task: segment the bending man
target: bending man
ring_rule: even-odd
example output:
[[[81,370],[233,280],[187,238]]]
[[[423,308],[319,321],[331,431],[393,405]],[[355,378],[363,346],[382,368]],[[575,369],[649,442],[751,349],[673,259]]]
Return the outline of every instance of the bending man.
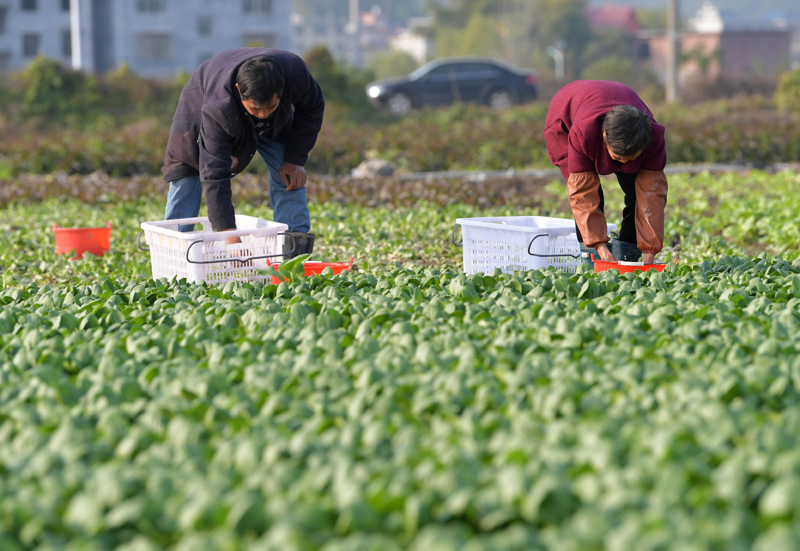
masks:
[[[310,219],[305,190],[307,176],[304,166],[322,125],[324,101],[321,89],[299,57],[289,52],[265,48],[244,48],[223,52],[207,60],[199,66],[182,91],[172,123],[163,169],[164,178],[170,185],[164,219],[192,218],[199,214],[202,196],[205,192],[209,218],[214,232],[236,229],[230,179],[245,169],[257,151],[268,167],[270,197],[274,212],[274,220],[288,225],[294,244],[293,256],[312,252],[314,235],[309,233]],[[181,231],[191,231],[193,225],[180,226]],[[239,237],[230,237],[228,243],[240,242]]]
[[[604,261],[635,260],[640,249],[644,263],[652,263],[655,255],[662,249],[664,234],[664,216],[668,187],[664,170],[666,162],[664,127],[656,123],[649,109],[633,90],[617,82],[587,80],[572,82],[557,92],[550,103],[544,129],[545,141],[551,161],[559,167],[567,182],[571,209],[576,222],[578,240],[587,247],[594,248]],[[614,173],[624,193],[624,207],[618,242],[613,245],[618,259],[609,248],[600,176]]]

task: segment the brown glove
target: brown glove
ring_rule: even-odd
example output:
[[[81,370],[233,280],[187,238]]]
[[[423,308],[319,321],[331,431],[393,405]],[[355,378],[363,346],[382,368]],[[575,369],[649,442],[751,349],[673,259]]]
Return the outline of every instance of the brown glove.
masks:
[[[604,215],[600,210],[600,197],[599,193],[600,183],[600,177],[596,172],[570,173],[567,184],[571,209],[584,243],[588,247],[594,248],[597,244],[608,243],[607,223]]]
[[[644,253],[659,253],[663,246],[664,234],[665,208],[667,199],[668,185],[665,173],[661,171],[648,171],[642,170],[637,175],[635,183],[636,201],[635,223],[637,236],[637,246]]]

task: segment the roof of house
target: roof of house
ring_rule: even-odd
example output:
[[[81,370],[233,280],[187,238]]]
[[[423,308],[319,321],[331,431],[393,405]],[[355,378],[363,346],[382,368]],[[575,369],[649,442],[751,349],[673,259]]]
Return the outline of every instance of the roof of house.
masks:
[[[597,30],[601,30],[607,28],[611,28],[627,30],[631,32],[639,31],[641,27],[637,17],[633,6],[617,5],[604,5],[606,6],[592,7],[587,8],[587,16],[592,26]]]

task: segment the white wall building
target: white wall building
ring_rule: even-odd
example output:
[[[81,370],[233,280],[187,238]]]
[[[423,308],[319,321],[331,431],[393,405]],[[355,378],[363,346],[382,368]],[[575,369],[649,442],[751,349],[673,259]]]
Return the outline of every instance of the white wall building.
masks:
[[[296,13],[292,15],[292,40],[296,53],[302,55],[317,47],[322,46],[326,47],[335,59],[345,61],[352,65],[356,57],[356,51],[359,47],[359,43],[354,33],[351,29],[348,18],[344,16],[338,16],[332,11],[306,16]]]
[[[402,29],[394,36],[390,39],[390,45],[392,49],[408,53],[420,65],[428,61],[432,56],[434,50],[434,46],[431,40],[426,36],[420,33],[419,30],[433,25],[433,21],[431,17],[419,17],[410,19],[408,28]]]
[[[70,41],[69,0],[0,0],[0,71],[21,69],[39,53],[49,52],[51,57],[69,62],[70,56]],[[42,3],[46,3],[46,12],[42,11]]]
[[[0,0],[0,71],[15,71],[23,68],[38,55],[60,60],[74,68],[89,72],[106,72],[127,63],[134,73],[143,76],[171,78],[180,70],[192,71],[205,59],[224,50],[256,45],[292,50],[291,24],[292,0]]]

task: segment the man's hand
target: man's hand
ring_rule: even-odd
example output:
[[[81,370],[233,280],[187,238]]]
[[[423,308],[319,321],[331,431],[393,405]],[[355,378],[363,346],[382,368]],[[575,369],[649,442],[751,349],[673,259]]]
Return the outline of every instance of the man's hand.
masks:
[[[226,239],[226,244],[228,245],[240,243],[242,242],[239,236],[231,236]],[[235,228],[231,228],[223,230],[218,230],[221,231],[234,231],[238,228],[233,227]]]
[[[655,254],[653,253],[643,253],[642,258],[643,263],[646,264],[653,264],[655,260]]]
[[[231,245],[238,244],[242,243],[240,236],[231,236],[226,239],[226,245]],[[234,257],[245,256],[245,251],[238,250],[230,251],[230,255]],[[236,266],[246,266],[250,265],[250,261],[244,262],[238,262],[238,261],[233,264]],[[226,230],[220,230],[223,231],[234,231],[238,228],[231,228]]]
[[[280,171],[282,180],[287,185],[287,190],[292,191],[303,188],[306,184],[307,174],[304,167],[286,162],[284,162],[281,167]]]
[[[609,262],[616,262],[617,260],[613,255],[609,249],[606,243],[600,243],[594,247],[600,256],[601,260]]]

